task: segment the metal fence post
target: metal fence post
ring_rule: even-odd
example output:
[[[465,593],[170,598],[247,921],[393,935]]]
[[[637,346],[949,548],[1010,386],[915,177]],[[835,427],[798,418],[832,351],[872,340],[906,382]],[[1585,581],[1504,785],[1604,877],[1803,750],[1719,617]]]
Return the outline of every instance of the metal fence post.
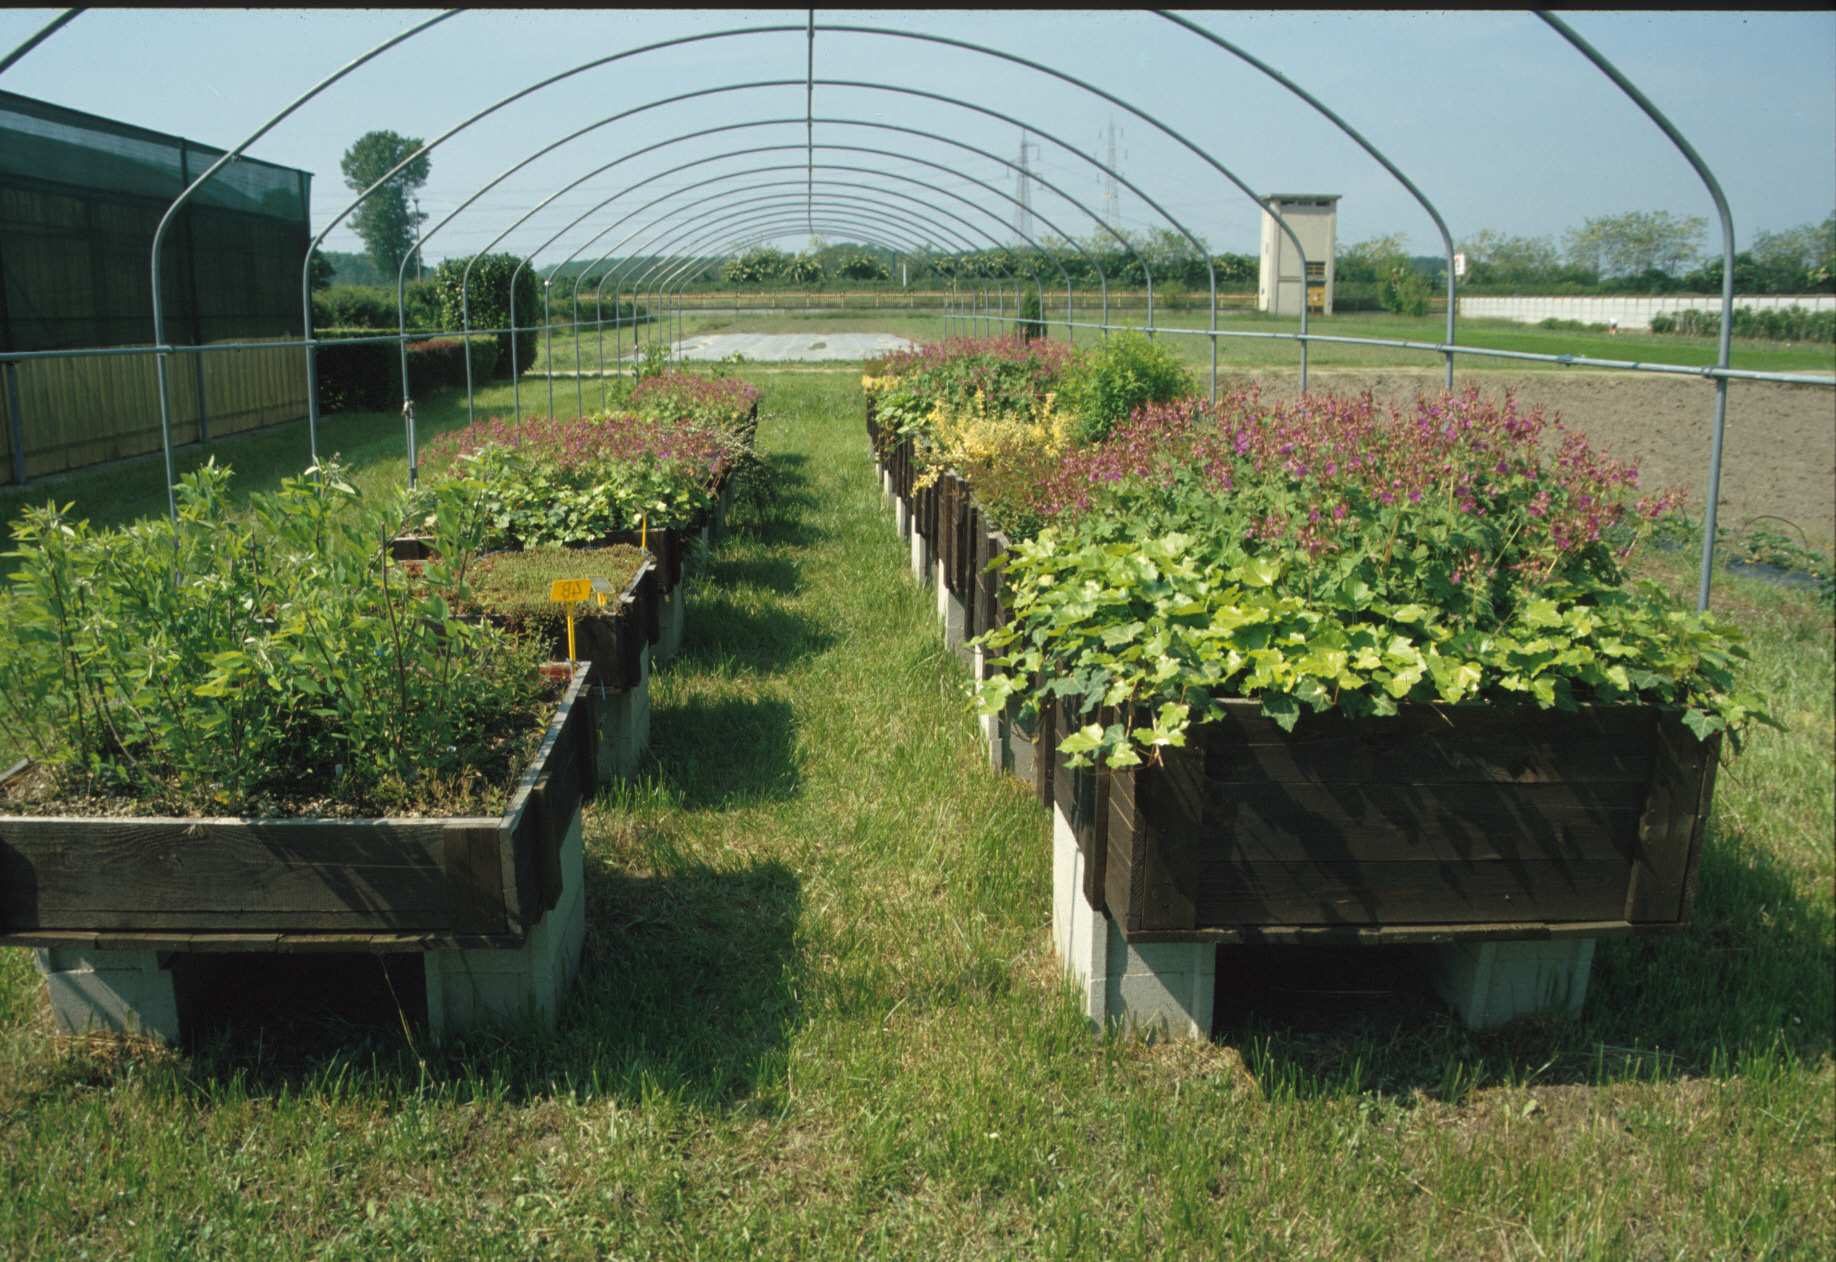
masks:
[[[28,480],[25,459],[23,417],[17,381],[18,364],[8,360],[4,365],[8,419],[8,434],[12,468],[12,481],[18,485],[25,485]]]

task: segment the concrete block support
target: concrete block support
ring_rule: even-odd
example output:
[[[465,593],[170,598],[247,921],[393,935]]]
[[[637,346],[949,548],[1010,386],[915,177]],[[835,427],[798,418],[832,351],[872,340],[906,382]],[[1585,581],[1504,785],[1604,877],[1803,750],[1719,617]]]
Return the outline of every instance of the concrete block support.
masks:
[[[662,598],[659,622],[660,626],[658,641],[651,647],[652,662],[657,665],[665,664],[674,659],[680,651],[685,627],[685,597],[683,584],[679,583]]]
[[[1594,938],[1525,941],[1490,941],[1439,947],[1433,980],[1437,991],[1468,1027],[1491,1030],[1521,1017],[1544,1015],[1578,1016],[1585,1001],[1595,946]]]
[[[894,501],[894,517],[896,529],[902,540],[913,536],[912,523],[912,517],[909,500],[903,497],[895,496]]]
[[[914,580],[922,587],[929,587],[934,576],[934,554],[930,542],[914,529],[909,535],[910,564]]]
[[[1054,807],[1053,926],[1055,948],[1066,976],[1075,983],[1085,1015],[1099,1027],[1113,1019],[1124,1026],[1175,1038],[1208,1039],[1211,1033],[1218,947],[1205,943],[1128,943],[1109,915],[1090,906],[1083,897],[1084,861],[1064,812]]]
[[[600,709],[599,736],[596,759],[598,784],[603,786],[634,775],[648,744],[650,729],[650,646],[646,645],[640,652],[640,679],[634,687],[623,690],[604,690],[597,698]]]
[[[72,1034],[101,1033],[142,1034],[176,1044],[182,1035],[175,979],[161,952],[59,948],[34,951],[35,961],[45,980],[54,1019],[61,1032]]]
[[[1005,726],[1001,720],[1001,714],[978,715],[977,723],[989,758],[991,769],[999,773],[1005,769]],[[977,646],[971,650],[973,658],[973,676],[978,682],[986,677],[988,669],[984,648]]]
[[[946,646],[953,652],[961,651],[966,641],[967,608],[962,598],[949,590],[945,580],[943,562],[937,559],[933,566],[933,581],[937,596],[937,612],[943,629]]]
[[[424,956],[429,1029],[436,1039],[485,1022],[516,1023],[533,1021],[552,1029],[564,997],[578,973],[585,931],[584,867],[581,817],[577,811],[561,846],[562,892],[558,901],[530,931],[523,945],[514,949],[431,951]]]

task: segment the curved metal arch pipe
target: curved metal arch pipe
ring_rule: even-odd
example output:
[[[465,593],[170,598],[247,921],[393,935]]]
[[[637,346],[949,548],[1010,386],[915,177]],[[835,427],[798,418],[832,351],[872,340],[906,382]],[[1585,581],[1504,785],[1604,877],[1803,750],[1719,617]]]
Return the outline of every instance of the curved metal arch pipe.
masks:
[[[83,7],[73,7],[66,10],[19,44],[0,61],[0,75],[6,71],[85,10]]]
[[[916,233],[924,241],[927,233],[934,234],[919,250],[935,252],[939,238],[949,247],[951,238],[955,238],[955,248],[961,248],[973,242],[946,225],[911,210],[905,205],[842,193],[824,193],[824,200],[853,210],[857,202],[863,207],[874,208],[888,216],[889,221]],[[775,192],[761,197],[735,202],[727,201],[699,213],[691,219],[677,221],[677,226],[684,228],[701,223],[736,206],[749,206],[764,203],[783,204],[784,194]],[[804,181],[783,180],[769,181],[749,187],[779,189],[804,184],[807,198],[816,183],[838,187],[854,188],[891,194],[877,186],[840,181],[814,181],[807,173]],[[596,292],[603,296],[604,282],[638,260],[629,258],[600,273]],[[579,287],[591,273],[593,268],[606,262],[618,246],[582,270],[576,281],[576,305]],[[950,212],[920,201],[920,205],[953,219],[972,229],[973,225]],[[627,236],[628,241],[644,233],[663,230],[655,220]],[[697,210],[712,198],[703,198],[693,206],[681,209]],[[902,252],[918,252],[908,248],[902,248]],[[652,263],[662,263],[663,259],[652,259]],[[731,212],[723,216],[731,219]]]
[[[788,214],[788,218],[759,220],[754,219],[734,228],[717,230],[742,234],[761,242],[782,237],[802,221],[795,216],[793,199],[790,210],[764,211],[760,214]],[[860,220],[847,218],[848,211],[837,212],[831,207],[818,212],[824,216],[815,222],[832,229],[853,234],[858,239],[890,249],[897,253],[914,253],[911,245],[901,246],[896,243],[883,240],[875,241],[863,234]],[[708,264],[704,255],[690,258],[673,266],[671,274],[658,283],[658,293],[665,293]],[[732,240],[716,243],[713,238],[704,235],[692,244],[697,251],[733,249]]]
[[[668,275],[658,281],[657,290],[659,298],[676,284],[685,279],[702,260],[692,255],[686,262],[672,263],[666,259],[652,264],[641,280],[647,278],[661,267],[668,266]],[[708,239],[705,235],[685,247],[700,251],[705,249]],[[935,251],[936,242],[924,242],[919,249]],[[757,213],[763,215],[774,211],[778,207],[759,207]],[[999,242],[985,230],[975,229],[998,246]],[[820,185],[835,182],[817,180],[810,186]],[[838,210],[834,207],[828,207],[826,212],[835,215]],[[842,206],[840,211],[847,212],[854,211],[852,207]],[[722,221],[733,218],[731,214],[722,216]],[[834,194],[824,194],[825,198],[839,196]],[[908,246],[902,252],[915,252]],[[706,219],[706,214],[697,218]]]
[[[859,203],[874,208],[885,216],[889,224],[896,224],[908,230],[922,232],[926,222],[897,204],[853,195],[825,193],[824,202]],[[696,218],[696,223],[722,211],[730,211],[737,206],[751,206],[760,203],[772,203],[774,207],[785,204],[785,194],[774,192],[755,198],[744,199],[739,202],[724,202]],[[576,276],[572,297],[576,343],[578,349],[579,311],[580,288],[595,265],[589,265]],[[941,225],[931,224],[930,230],[943,232],[947,235],[958,235],[944,230]],[[582,406],[581,391],[577,374],[577,406]],[[774,181],[769,184],[774,187],[789,185],[793,181]],[[603,374],[603,336],[600,343],[600,367]],[[603,319],[597,324],[603,335]],[[578,371],[579,353],[576,349],[576,363]],[[959,241],[967,242],[968,238],[958,236]],[[609,273],[602,273],[601,282]],[[807,192],[810,185],[805,181]]]
[[[817,117],[808,121],[828,125],[864,127],[913,135],[968,151],[1016,171],[1021,169],[1017,163],[973,145],[923,129],[864,120],[824,117]],[[1095,211],[1051,181],[1028,172],[1029,177],[1070,204],[1088,217],[1104,231],[1109,231],[1121,245],[1126,253],[1135,258],[1147,277],[1151,297],[1151,274],[1145,261],[1125,238],[1113,232]],[[1107,310],[1107,278],[1099,258],[1086,250],[1075,239],[1067,238],[1067,243],[1095,268],[1102,287]],[[739,127],[779,125],[797,121],[793,119],[765,120],[736,125],[718,130],[731,130]],[[1074,320],[1071,304],[1070,283],[1067,274],[1067,332]],[[905,89],[888,88],[894,92]],[[709,134],[703,131],[691,135]],[[673,142],[661,142],[657,147]],[[825,84],[833,81],[818,80]],[[1060,266],[1061,275],[1066,274]]]
[[[794,216],[782,225],[754,222],[721,231],[729,233],[725,238],[703,238],[694,245],[698,253],[677,264],[658,284],[659,293],[670,296],[678,317],[676,340],[680,359],[680,315],[678,287],[738,246],[733,234],[747,234],[750,242],[761,243],[780,238],[800,221]],[[804,211],[813,232],[817,226],[848,235],[851,239],[890,250],[896,255],[908,255],[930,251],[934,248],[920,239],[901,244],[890,234],[884,239],[876,237],[871,220],[852,218],[855,212],[825,207],[820,193],[806,203]]]
[[[928,203],[919,203],[924,205],[938,213],[945,214],[969,227],[974,231],[978,232],[988,240],[996,248],[1002,248],[1002,243],[996,238],[985,230],[970,224],[966,221],[941,208],[933,206]],[[875,191],[886,191],[890,192],[890,190],[881,190],[874,186],[857,185],[846,182],[834,181],[821,181],[821,183],[838,185],[846,187],[852,187],[871,188]],[[934,191],[941,192],[951,195],[948,190],[939,189],[935,186],[923,181],[912,181],[919,183],[922,187],[930,188]],[[1065,275],[1067,284],[1069,284],[1068,274],[1060,263],[1054,258],[1054,262],[1058,265],[1062,275]],[[832,169],[837,169],[830,164],[818,164],[820,168],[825,170]],[[860,168],[844,167],[838,169],[848,170],[860,170]],[[1037,244],[1034,243],[1036,250],[1041,253],[1046,253],[1038,249]],[[655,271],[654,266],[646,275]],[[991,214],[983,209],[983,214]],[[1010,277],[1013,274],[1010,269],[1009,273]],[[912,178],[910,177],[894,177],[897,178]],[[1047,257],[1051,257],[1048,253]]]
[[[513,362],[517,327],[514,315],[515,279],[541,252],[580,223],[626,193],[669,175],[710,162],[765,153],[803,148],[795,145],[774,145],[770,146],[754,146],[700,158],[654,174],[614,193],[552,235],[521,262],[513,273],[510,286],[512,306],[511,330]],[[901,173],[835,164],[823,164],[825,170],[844,170],[912,183],[958,200],[975,210],[993,218],[993,213],[962,195]],[[891,151],[859,146],[820,145],[816,147],[870,153],[916,162],[959,176],[1017,205],[1018,199],[973,177],[963,175],[939,164],[917,159]],[[781,169],[798,169],[794,164],[770,167],[753,168],[743,172],[730,172],[687,187],[694,188],[723,179]],[[589,239],[586,245],[590,245],[631,216],[627,216]],[[675,190],[639,208],[639,212],[684,190]],[[1053,231],[1064,237],[1064,232],[1043,215],[1037,215]],[[1025,241],[1037,251],[1045,253],[1037,242],[1026,236]],[[515,394],[520,414],[520,389],[514,389]],[[517,379],[513,374],[513,387],[517,386]]]
[[[601,334],[600,349],[600,364],[602,374],[604,367],[603,344],[603,296],[606,281],[637,262],[638,258],[627,258],[601,272],[595,288],[595,299],[599,314],[595,324]],[[576,281],[575,295],[576,313],[577,309],[579,287],[594,268],[603,265],[626,243],[647,232],[659,230],[659,221],[654,221],[634,231],[622,241],[597,259],[580,273]],[[919,222],[931,222],[931,231],[941,231],[945,237],[957,235],[952,231],[945,231],[943,226],[901,206],[899,210],[906,216]],[[798,182],[791,179],[765,182],[732,192],[749,191],[753,189],[794,187]],[[824,184],[888,193],[892,190],[882,190],[877,186],[838,181],[823,181]],[[885,204],[871,199],[831,193],[826,196],[833,199],[864,203],[871,206],[884,206]],[[974,228],[966,220],[940,208],[931,208],[969,227]],[[617,290],[615,287],[615,328],[618,322],[616,318]],[[637,328],[634,320],[634,347]],[[811,185],[805,180],[806,192]],[[759,198],[751,201],[762,201],[770,198]],[[969,238],[958,238],[966,243]],[[725,203],[729,206],[735,203]]]
[[[527,258],[521,261],[513,274],[510,288],[512,301],[511,338],[514,353],[517,328],[514,315],[515,278],[540,252],[579,223],[625,193],[680,170],[733,156],[747,156],[755,152],[762,152],[783,149],[794,149],[799,147],[794,145],[757,147],[699,159],[668,171],[658,173],[611,195],[596,206],[578,217],[566,227],[554,235]],[[836,168],[901,180],[918,185],[957,199],[971,208],[993,217],[992,213],[959,194],[938,187],[912,177],[865,168],[849,167]],[[726,179],[776,170],[793,170],[798,169],[795,164],[777,164],[779,165],[751,169],[740,172],[728,172],[688,186],[689,190]],[[613,224],[602,230],[586,243],[588,246],[634,216],[688,189],[678,189],[654,199],[650,202],[634,211],[629,213]],[[517,411],[520,416],[520,383],[518,378],[513,374],[513,396],[516,401]],[[621,248],[615,245],[614,250]],[[878,189],[874,191],[890,191]],[[826,164],[824,169],[830,169]],[[628,242],[632,237],[626,237]]]
[[[735,36],[780,33],[805,29],[801,27],[779,25],[743,29],[728,29],[673,38],[593,59],[541,80],[498,99],[459,122],[408,155],[357,195],[312,239],[302,265],[301,284],[308,372],[308,415],[310,436],[316,448],[317,398],[311,333],[310,258],[324,238],[358,207],[410,165],[456,135],[499,110],[576,75],[632,57],[698,42]]]
[[[202,186],[285,119],[330,86],[379,55],[459,13],[450,9],[415,25],[382,42],[319,81],[216,160],[178,194],[156,225],[150,250],[151,298],[155,347],[166,345],[160,267],[163,241],[179,210]],[[177,522],[168,391],[167,352],[155,351],[155,360],[170,517]],[[307,306],[308,318],[302,334],[310,339],[310,264],[317,241],[307,251],[302,266],[308,281]],[[31,42],[33,46],[82,11],[74,8],[44,30]],[[309,434],[313,465],[317,464],[316,429]],[[7,64],[29,50],[29,46],[19,50]],[[308,380],[312,395],[316,398],[316,390]],[[311,349],[306,352],[310,366]]]
[[[1167,10],[1156,9],[1152,12],[1226,51],[1264,74],[1311,106],[1336,126],[1395,178],[1417,201],[1428,214],[1441,236],[1447,259],[1446,286],[1446,341],[1449,346],[1456,344],[1456,303],[1454,265],[1455,247],[1447,224],[1437,209],[1406,174],[1350,124],[1305,89],[1253,55],[1183,16]],[[1454,351],[1445,351],[1446,367],[1445,385],[1451,391],[1454,380]],[[1303,306],[1305,298],[1303,278]]]
[[[1553,13],[1537,9],[1536,15],[1565,39],[1636,104],[1668,138],[1702,180],[1716,208],[1722,235],[1722,305],[1716,368],[1725,369],[1729,366],[1733,303],[1734,235],[1730,208],[1718,181],[1701,156],[1661,110],[1601,53]],[[1700,613],[1708,608],[1717,530],[1717,512],[1725,432],[1728,378],[1718,376],[1716,380],[1697,608]]]
[[[499,233],[479,254],[487,252],[494,247],[513,231],[566,192],[596,175],[633,157],[665,147],[671,144],[706,135],[757,125],[780,125],[785,122],[793,122],[797,120],[762,120],[757,122],[723,125],[715,128],[699,129],[676,138],[640,148],[618,158],[578,178],[549,196],[542,202],[520,217],[509,227]],[[644,184],[652,182],[663,175],[670,174],[715,160],[719,157],[724,157],[771,151],[779,149],[793,149],[798,146],[787,145],[781,146],[757,147],[735,151],[730,153],[683,164],[648,178],[631,187],[640,187]],[[462,278],[461,292],[462,302],[462,326],[467,336],[469,336],[469,294],[468,287],[471,268],[479,255],[475,254],[468,263]],[[405,272],[398,268],[398,329],[401,333],[403,348],[404,395],[407,395],[405,352],[405,308],[403,304],[400,281],[405,277]],[[577,218],[559,233],[552,236],[534,252],[538,254],[560,236],[571,230],[577,224],[586,218],[588,214],[594,213],[628,189],[622,191],[603,201],[590,211]],[[515,278],[534,257],[533,253],[529,258],[522,260],[513,274],[510,287],[512,306],[514,306]],[[971,179],[975,183],[1018,205],[1017,199],[981,181]],[[1136,256],[1144,271],[1144,275],[1148,275],[1150,314],[1150,325],[1152,309],[1152,287],[1151,274],[1148,270],[1145,261]],[[510,323],[513,361],[517,358],[516,351],[516,338],[517,328],[513,313]],[[474,393],[469,388],[468,393],[469,418],[475,419]],[[860,151],[873,152],[895,157],[906,157],[886,150],[862,149]],[[309,426],[316,428],[316,406],[309,409]],[[949,168],[919,159],[911,160],[948,172]],[[520,395],[520,384],[516,377],[513,362],[513,391]],[[1066,235],[1042,215],[1039,217],[1062,236]],[[910,180],[910,177],[898,176],[890,173],[868,172],[874,174],[885,174],[892,178],[901,178]],[[1107,288],[1105,279],[1104,286],[1105,311],[1107,311]],[[966,199],[962,199],[959,195],[952,193],[951,196],[957,196],[968,204]],[[1092,213],[1086,208],[1079,206],[1087,213]],[[1067,273],[1066,281],[1069,288],[1069,278]],[[1081,246],[1077,246],[1081,254],[1083,251]],[[1102,269],[1098,264],[1099,275]],[[1039,248],[1035,241],[1034,248]],[[922,181],[911,181],[923,184]],[[1095,221],[1101,223],[1100,218]],[[1128,247],[1133,254],[1132,247]],[[1060,271],[1064,270],[1061,264]],[[1051,186],[1056,191],[1056,186]]]
[[[936,214],[944,216],[954,221],[970,231],[978,234],[998,249],[1002,244],[998,239],[981,227],[945,208],[937,206],[912,196],[908,199]],[[851,181],[825,180],[819,182],[828,187],[856,189],[891,195],[894,191],[875,185],[863,184]],[[597,260],[594,265],[605,261],[630,241],[657,226],[660,220],[653,220],[650,224],[635,231]],[[735,190],[723,190],[721,197],[734,192],[750,191],[755,189],[781,187],[796,183],[796,181],[782,180],[769,181]],[[672,209],[671,214],[681,213],[682,209],[695,210],[712,198],[704,198],[688,208]],[[959,249],[973,247],[975,243],[967,239],[961,239],[955,247]],[[949,194],[947,190],[938,190],[927,182],[915,181],[922,187]],[[602,274],[601,285],[607,276],[615,274],[619,269],[615,268]],[[713,183],[724,177],[717,177],[703,183]],[[590,266],[582,272],[582,277],[591,272]],[[822,170],[834,169],[825,163]],[[846,167],[840,169],[851,170],[859,170],[859,168]],[[758,171],[750,171],[736,174],[754,174]],[[843,194],[833,194],[834,197],[841,198]],[[714,213],[721,208],[717,207],[709,213]],[[953,231],[945,235],[957,235]],[[659,203],[667,198],[658,198]],[[1065,270],[1060,264],[1061,274]],[[767,170],[776,168],[761,168]],[[725,203],[731,205],[736,203]]]
[[[1145,121],[1186,148],[1262,208],[1291,241],[1301,261],[1304,278],[1307,259],[1305,250],[1287,220],[1230,170],[1191,141],[1149,113],[1108,92],[1067,73],[1020,56],[967,41],[919,32],[843,24],[817,24],[816,29],[917,40],[977,52],[1032,69],[1089,92]],[[1211,305],[1211,333],[1216,334],[1216,277],[1209,250],[1182,227],[1180,231],[1204,258],[1208,271]],[[1300,312],[1300,384],[1303,395],[1307,387],[1307,306],[1303,295]],[[1215,395],[1216,337],[1211,339]]]
[[[1017,205],[1019,201],[1011,195],[974,177],[955,172],[941,164],[875,147],[829,144],[817,144],[815,148],[831,149],[843,152],[859,152],[901,159],[953,174]],[[904,180],[930,189],[935,192],[954,197],[984,214],[993,215],[984,208],[953,192],[900,173],[852,167],[839,164],[820,164],[826,170],[849,170],[884,178]],[[1029,236],[1018,234],[1037,253],[1052,260],[1059,270],[1069,290],[1070,278],[1062,263],[1050,252],[1045,250]],[[1068,239],[1067,234],[1042,213],[1034,212],[1053,231]],[[762,146],[738,152],[747,154],[772,151],[776,146]],[[1090,257],[1080,246],[1076,246],[1080,253]]]
[[[602,294],[605,280],[643,260],[647,265],[634,292],[640,291],[643,284],[661,268],[677,266],[677,260],[670,256],[659,257],[647,252],[674,246],[686,232],[699,231],[699,224],[717,228],[735,216],[732,207],[736,203],[726,202],[701,211],[699,206],[712,199],[704,198],[699,203],[686,209],[700,211],[689,219],[663,223],[663,216],[634,230],[592,265],[581,272],[581,279],[590,274],[592,267],[605,261],[627,244],[641,237],[647,237],[645,244],[646,254],[623,260],[600,275],[599,290]],[[892,191],[877,186],[834,180],[810,181],[807,169],[805,182],[789,179],[765,182],[735,190],[724,190],[722,196],[763,188],[785,188],[804,184],[807,192],[817,183],[832,187],[852,188],[891,195]],[[935,213],[956,221],[971,232],[977,233],[992,243],[999,245],[998,239],[984,229],[944,208],[913,198],[918,204]],[[902,206],[900,211],[921,222],[928,222],[946,241],[953,236],[967,246],[974,243],[940,224]],[[756,171],[730,173],[702,183],[712,183],[722,179],[759,173]],[[782,199],[782,193],[764,198],[750,199],[748,203]],[[791,163],[778,168],[763,168],[793,170],[802,169]],[[852,198],[875,206],[881,206],[879,202],[864,198]],[[621,219],[620,223],[650,207],[644,207]],[[691,248],[699,248],[705,236],[691,243]],[[826,197],[843,198],[845,194],[825,194]],[[682,208],[672,209],[671,214],[681,214]],[[916,181],[926,188],[933,187],[922,181]],[[659,202],[666,200],[672,194],[655,200]],[[714,218],[714,224],[706,224],[710,218]],[[634,324],[634,337],[638,327]],[[767,208],[759,207],[760,212]]]
[[[804,81],[786,79],[752,81],[740,84],[723,85],[665,97],[604,118],[577,130],[531,154],[486,183],[416,241],[416,249],[486,192],[525,166],[565,144],[605,125],[663,105],[734,91],[770,87],[795,86]],[[889,85],[847,80],[812,80],[805,85],[813,91],[813,85],[840,86],[910,95],[958,106],[1022,126],[1029,126],[1010,116],[949,95]],[[472,261],[492,248],[513,230],[566,192],[614,165],[617,161],[592,171],[552,194],[536,207],[525,214],[469,260],[461,281],[462,325],[469,330],[469,278]],[[1031,178],[1068,201],[1092,219],[1100,231],[1108,232],[1142,268],[1147,281],[1150,329],[1152,325],[1153,301],[1151,272],[1128,240],[1112,229],[1093,211],[1050,181],[1029,172]],[[1123,184],[1192,240],[1191,235],[1156,202],[1135,184],[1078,147],[1033,126],[1034,131]],[[858,120],[836,119],[817,120],[806,116],[806,128],[819,121],[843,125],[872,126],[907,132],[976,152],[1012,169],[1019,169],[1009,160],[932,132]],[[1102,290],[1104,325],[1108,323],[1107,279],[1099,260],[1086,254],[1096,268]],[[402,315],[406,256],[402,266],[398,268],[398,317]],[[752,124],[743,124],[702,130],[684,136],[702,135]],[[1067,333],[1074,339],[1074,317],[1067,311]],[[646,151],[659,145],[636,151],[625,158]],[[1215,396],[1215,363],[1212,389]],[[473,393],[468,387],[468,401]]]

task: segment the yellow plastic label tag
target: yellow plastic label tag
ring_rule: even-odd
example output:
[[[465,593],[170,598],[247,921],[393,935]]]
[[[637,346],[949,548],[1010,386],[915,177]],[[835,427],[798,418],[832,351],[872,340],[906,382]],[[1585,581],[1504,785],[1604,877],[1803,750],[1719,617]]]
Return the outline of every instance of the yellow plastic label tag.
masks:
[[[569,580],[555,580],[551,584],[549,597],[551,601],[561,603],[574,603],[586,600],[592,595],[592,581],[588,579],[571,579]]]

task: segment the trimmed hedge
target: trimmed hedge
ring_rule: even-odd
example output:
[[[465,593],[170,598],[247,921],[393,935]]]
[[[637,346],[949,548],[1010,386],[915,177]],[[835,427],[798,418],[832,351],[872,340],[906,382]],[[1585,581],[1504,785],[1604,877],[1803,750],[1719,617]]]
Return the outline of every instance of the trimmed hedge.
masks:
[[[400,405],[401,365],[396,342],[363,342],[335,343],[318,348],[316,360],[319,399],[321,412],[391,410]],[[466,380],[465,341],[461,337],[413,340],[407,349],[410,389],[416,394],[451,386],[463,386]],[[482,385],[490,381],[497,362],[496,340],[489,335],[475,335],[471,340],[473,384]],[[356,329],[321,329],[320,336],[329,338],[374,336],[372,330]]]
[[[1740,307],[1734,308],[1732,336],[1792,342],[1806,341],[1825,342],[1836,341],[1836,312],[1810,310],[1797,305],[1782,309],[1759,309]],[[1720,330],[1720,311],[1686,310],[1652,315],[1650,326],[1654,333],[1718,338]]]

